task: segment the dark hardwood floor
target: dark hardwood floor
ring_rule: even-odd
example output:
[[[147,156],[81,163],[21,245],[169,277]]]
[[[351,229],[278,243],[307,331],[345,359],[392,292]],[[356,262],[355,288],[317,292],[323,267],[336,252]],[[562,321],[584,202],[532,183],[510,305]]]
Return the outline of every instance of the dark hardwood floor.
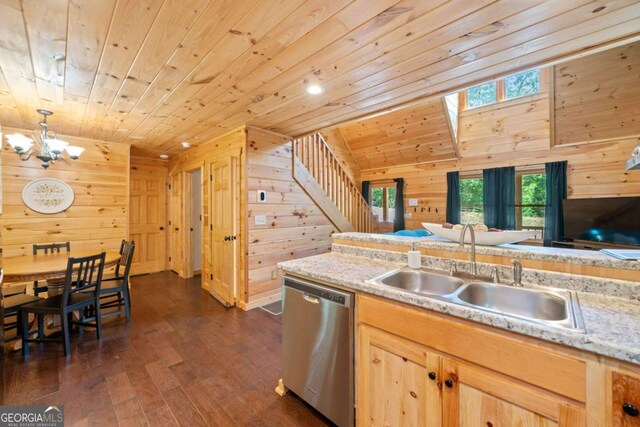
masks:
[[[281,318],[257,309],[246,313],[238,309],[225,309],[199,287],[199,279],[184,280],[172,273],[166,272],[132,278],[132,321],[128,326],[123,318],[110,318],[104,322],[102,342],[97,342],[94,333],[87,331],[82,338],[76,332],[72,336],[72,357],[65,359],[61,344],[32,345],[30,359],[23,361],[20,352],[8,353],[5,362],[6,376],[5,405],[64,405],[66,425],[167,425],[200,426],[208,425],[305,426],[326,425],[326,421],[294,396],[279,397],[273,392],[281,373]]]

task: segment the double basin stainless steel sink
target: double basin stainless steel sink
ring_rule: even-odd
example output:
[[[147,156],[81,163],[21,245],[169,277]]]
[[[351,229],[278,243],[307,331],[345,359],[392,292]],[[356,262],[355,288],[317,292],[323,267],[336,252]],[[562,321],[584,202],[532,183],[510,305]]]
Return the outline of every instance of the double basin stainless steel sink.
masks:
[[[584,332],[584,324],[575,293],[569,291],[541,290],[509,286],[463,279],[442,273],[430,272],[422,270],[398,269],[386,273],[370,281],[370,283],[382,285],[404,290],[409,292],[474,308],[552,326],[580,332]]]

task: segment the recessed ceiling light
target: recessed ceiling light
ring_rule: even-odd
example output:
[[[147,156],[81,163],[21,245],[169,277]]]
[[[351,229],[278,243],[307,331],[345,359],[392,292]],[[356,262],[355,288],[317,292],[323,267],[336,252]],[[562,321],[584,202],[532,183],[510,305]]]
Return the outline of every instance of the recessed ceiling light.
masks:
[[[184,142],[181,142],[182,147],[187,148],[191,147],[191,143],[187,141],[182,141]]]
[[[308,87],[307,86],[307,91],[309,94],[316,95],[320,94],[323,92],[323,88],[320,86],[316,85],[312,85]]]
[[[169,159],[169,155],[165,154],[161,154],[159,157],[162,159],[167,160],[165,159]]]

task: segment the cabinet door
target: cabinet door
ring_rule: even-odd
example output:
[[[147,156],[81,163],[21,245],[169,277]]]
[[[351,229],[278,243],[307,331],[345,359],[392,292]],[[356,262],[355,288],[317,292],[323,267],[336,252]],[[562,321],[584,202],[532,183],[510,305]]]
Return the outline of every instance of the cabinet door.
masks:
[[[426,348],[420,345],[365,325],[360,325],[358,332],[359,339],[357,393],[357,425],[362,426],[441,426],[441,390],[439,386],[440,380],[440,357],[428,352]]]
[[[611,425],[615,427],[640,427],[640,377],[628,375],[617,371],[611,371],[612,391],[612,406],[610,409],[609,416],[612,421]]]
[[[585,409],[573,406],[562,400],[540,391],[534,387],[511,381],[491,371],[444,358],[442,362],[443,386],[443,425],[450,427],[465,427],[469,426],[496,427],[507,426],[536,427],[559,426],[564,427],[585,426]]]

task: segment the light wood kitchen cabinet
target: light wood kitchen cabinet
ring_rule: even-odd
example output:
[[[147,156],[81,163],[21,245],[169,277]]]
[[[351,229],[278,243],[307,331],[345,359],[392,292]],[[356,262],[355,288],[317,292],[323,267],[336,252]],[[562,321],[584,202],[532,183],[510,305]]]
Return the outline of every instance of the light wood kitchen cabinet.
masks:
[[[455,427],[461,426],[496,427],[502,426],[541,427],[555,426],[564,427],[603,426],[603,415],[605,369],[591,369],[593,386],[587,386],[587,364],[599,363],[586,354],[584,359],[576,352],[552,344],[460,320],[370,296],[358,296],[357,305],[357,403],[356,418],[358,426],[432,426]]]
[[[585,411],[549,394],[541,392],[535,388],[506,378],[492,371],[449,359],[444,357],[442,362],[443,392],[443,411],[442,418],[444,427],[473,426],[495,427],[502,426],[544,427],[557,426],[570,427],[585,426]]]
[[[611,391],[611,405],[608,409],[608,414],[610,425],[617,427],[640,427],[640,376],[633,375],[615,370],[610,371]]]
[[[362,325],[358,330],[359,337],[358,392],[358,411],[357,420],[359,426],[441,426],[441,380],[440,375],[441,359],[438,355],[431,353],[423,346],[368,326]]]

